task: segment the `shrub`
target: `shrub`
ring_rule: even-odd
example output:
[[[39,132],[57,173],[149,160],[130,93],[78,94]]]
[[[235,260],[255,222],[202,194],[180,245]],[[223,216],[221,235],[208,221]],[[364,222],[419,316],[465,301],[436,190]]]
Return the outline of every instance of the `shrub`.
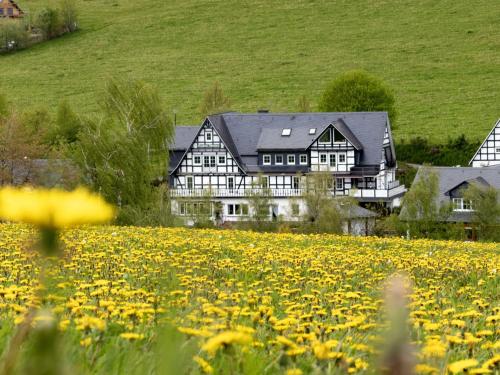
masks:
[[[75,32],[78,28],[77,12],[75,2],[74,0],[61,0],[60,5],[60,10],[62,27],[64,32]]]
[[[29,40],[29,35],[26,27],[24,23],[16,20],[3,19],[5,20],[0,20],[0,52],[14,51],[20,49],[27,47]]]
[[[35,23],[35,27],[39,29],[43,35],[44,39],[49,39],[53,38],[57,36],[61,33],[62,29],[62,22],[59,10],[54,8],[46,7],[37,14]]]
[[[330,112],[341,111],[387,111],[392,125],[394,127],[397,115],[394,95],[391,89],[386,86],[380,79],[361,70],[356,70],[347,72],[341,75],[328,85],[321,98],[319,104],[320,111]]]

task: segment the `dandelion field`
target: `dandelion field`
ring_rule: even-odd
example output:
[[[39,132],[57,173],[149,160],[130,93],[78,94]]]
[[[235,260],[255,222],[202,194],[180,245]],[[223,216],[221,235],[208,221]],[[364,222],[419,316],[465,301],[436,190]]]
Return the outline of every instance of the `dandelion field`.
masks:
[[[405,273],[411,281],[412,292],[409,304],[409,337],[415,348],[415,372],[425,374],[466,373],[500,373],[500,246],[496,244],[463,243],[439,241],[366,238],[326,235],[262,234],[252,232],[180,229],[97,227],[65,231],[62,236],[64,257],[54,261],[42,299],[36,297],[39,263],[38,254],[32,250],[34,230],[22,225],[0,225],[0,347],[4,349],[30,305],[36,304],[49,315],[38,315],[34,322],[35,329],[47,319],[56,320],[60,334],[60,358],[68,373],[131,374],[157,373],[274,374],[312,374],[378,373],[379,357],[385,346],[387,324],[382,291],[388,277],[397,272]],[[28,339],[16,370],[27,372],[34,349]]]

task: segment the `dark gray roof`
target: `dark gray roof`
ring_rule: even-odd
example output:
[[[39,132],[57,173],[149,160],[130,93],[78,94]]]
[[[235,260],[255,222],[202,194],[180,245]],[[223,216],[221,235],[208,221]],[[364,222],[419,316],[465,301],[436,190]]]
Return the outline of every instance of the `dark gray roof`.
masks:
[[[246,157],[256,157],[259,150],[269,149],[305,150],[331,123],[361,152],[360,161],[360,166],[373,165],[378,165],[382,158],[384,131],[389,124],[387,112],[368,112],[296,113],[265,113],[245,114],[232,112],[208,116],[208,119],[220,134],[226,145],[242,167],[246,169]],[[196,132],[194,127],[182,126],[176,133],[174,150],[187,149],[194,139]],[[291,128],[291,136],[282,136],[281,133],[283,128]],[[316,128],[316,134],[309,135],[309,128]],[[391,150],[394,155],[394,148],[391,142]]]
[[[347,213],[347,217],[348,219],[361,218],[366,218],[377,217],[380,215],[376,213],[370,210],[369,210],[357,205],[351,205],[348,210]]]
[[[474,168],[470,167],[421,167],[418,171],[413,183],[421,179],[423,168],[426,168],[432,172],[436,173],[439,179],[439,188],[438,203],[441,205],[450,202],[451,197],[447,195],[450,191],[458,187],[466,182],[471,183],[479,183],[486,186],[487,185],[500,189],[500,166],[493,166],[489,167]],[[461,222],[469,222],[471,219],[471,214],[466,212],[454,212],[448,219],[448,221]],[[403,206],[402,213],[404,210]]]
[[[182,125],[175,126],[174,144],[169,148],[173,151],[176,150],[186,150],[190,146],[194,139],[200,128],[201,127],[197,125],[193,126]]]

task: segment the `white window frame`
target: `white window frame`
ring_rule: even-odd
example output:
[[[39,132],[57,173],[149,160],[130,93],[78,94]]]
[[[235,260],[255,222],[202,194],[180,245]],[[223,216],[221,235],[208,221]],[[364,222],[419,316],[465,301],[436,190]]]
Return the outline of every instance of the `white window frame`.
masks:
[[[337,159],[336,154],[332,153],[333,154],[329,154],[328,166],[329,165],[331,167],[336,167],[337,165]],[[332,166],[332,160],[333,158],[333,162],[334,162]]]
[[[339,153],[338,156],[338,162],[339,164],[343,164],[346,163],[346,153]],[[342,159],[343,157],[343,161]]]
[[[308,155],[306,154],[300,154],[299,159],[300,166],[301,165],[307,165],[308,163]],[[305,158],[305,161],[302,160],[302,158]]]
[[[210,168],[215,168],[217,164],[217,159],[215,155],[211,155],[210,158]]]
[[[292,129],[290,128],[283,128],[282,131],[281,136],[290,136],[292,131]]]
[[[205,131],[205,141],[208,142],[212,142],[213,138],[213,136],[212,132],[207,131],[206,133]]]
[[[186,189],[192,190],[193,188],[194,190],[194,177],[192,176],[186,176]],[[191,187],[188,186],[191,185]]]
[[[319,156],[319,164],[327,165],[328,163],[328,158],[326,153],[320,153]],[[322,161],[322,157],[326,158],[324,159],[326,160]]]
[[[465,202],[463,198],[453,198],[452,201],[453,207],[453,211],[466,212],[474,211],[472,202],[468,201],[469,202]],[[466,208],[468,206],[471,208]]]
[[[193,157],[193,165],[199,166],[202,165],[202,159],[201,155],[196,155],[194,156]],[[197,157],[199,160],[199,162],[196,162]]]
[[[284,157],[282,154],[277,154],[279,155],[275,155],[275,164],[278,165],[283,165]],[[279,156],[281,159],[281,160],[279,163],[278,158]]]
[[[231,190],[235,189],[235,178],[232,176],[228,176],[227,179],[227,188]],[[232,181],[232,183],[230,184],[230,181]],[[231,187],[230,185],[231,185],[233,186]]]
[[[291,154],[287,155],[287,165],[293,165],[297,164],[295,162],[295,156],[294,154]]]
[[[336,181],[335,186],[336,190],[344,190],[344,179],[342,178],[336,178]]]
[[[208,155],[204,155],[203,158],[203,167],[206,168],[210,168],[210,156]]]
[[[243,204],[235,203],[233,204],[227,204],[227,212],[228,216],[247,216],[249,212],[249,208],[248,204],[242,203]]]
[[[318,143],[321,144],[330,144],[332,139],[332,133],[330,128],[323,132],[318,139]],[[321,138],[327,134],[328,133],[329,135],[329,140],[325,142],[326,141],[321,141]]]
[[[500,154],[500,147],[496,147],[495,149],[495,153]]]
[[[226,165],[226,162],[227,160],[225,155],[218,155],[217,160],[218,165]],[[223,161],[221,163],[221,159],[222,157]]]
[[[271,165],[271,156],[270,154],[267,154],[263,155],[263,165]],[[268,158],[268,160],[266,163],[266,158]]]
[[[309,135],[315,135],[316,133],[316,128],[310,128],[309,131]]]
[[[298,176],[292,176],[292,189],[297,190],[295,189],[300,189],[300,177]]]
[[[260,184],[262,188],[269,188],[269,177],[267,176],[261,176],[260,180]]]

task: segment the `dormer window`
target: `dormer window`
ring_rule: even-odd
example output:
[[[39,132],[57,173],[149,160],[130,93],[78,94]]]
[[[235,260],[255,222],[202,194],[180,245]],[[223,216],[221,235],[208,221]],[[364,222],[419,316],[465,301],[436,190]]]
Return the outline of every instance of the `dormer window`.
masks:
[[[473,206],[471,201],[461,198],[453,198],[453,210],[456,211],[473,211]]]
[[[282,132],[281,135],[284,136],[290,136],[291,134],[291,129],[289,128],[284,128],[283,130],[282,128]]]
[[[316,128],[310,128],[309,131],[309,135],[315,135],[316,133]]]
[[[263,155],[263,165],[270,165],[271,163],[271,155]]]
[[[327,129],[324,134],[323,133],[319,139],[319,143],[330,143],[331,141],[331,134],[330,129]]]

